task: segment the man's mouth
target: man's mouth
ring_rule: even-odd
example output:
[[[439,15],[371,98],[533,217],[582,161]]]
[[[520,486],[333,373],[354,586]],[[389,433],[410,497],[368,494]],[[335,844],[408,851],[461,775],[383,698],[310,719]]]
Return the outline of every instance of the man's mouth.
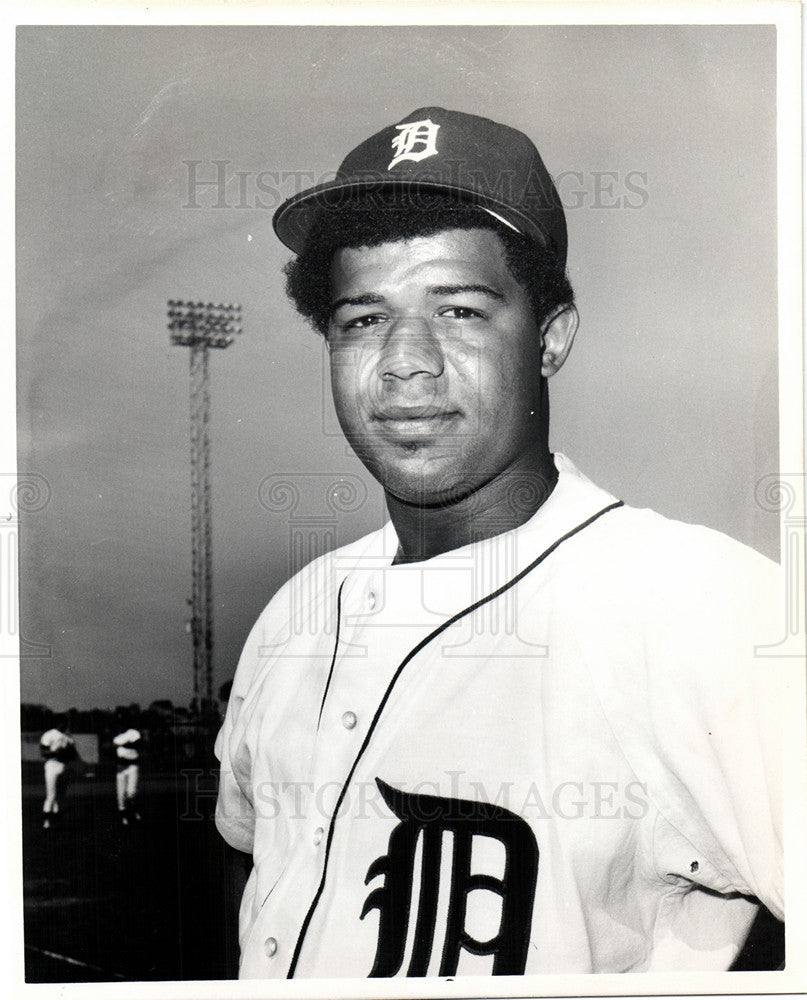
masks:
[[[373,414],[373,418],[380,426],[383,433],[402,438],[411,437],[427,436],[445,428],[459,416],[459,412],[430,404],[414,405],[410,404],[387,406]]]
[[[375,419],[385,421],[401,421],[427,419],[451,415],[456,412],[439,406],[423,403],[425,404],[408,404],[388,405],[376,412]]]

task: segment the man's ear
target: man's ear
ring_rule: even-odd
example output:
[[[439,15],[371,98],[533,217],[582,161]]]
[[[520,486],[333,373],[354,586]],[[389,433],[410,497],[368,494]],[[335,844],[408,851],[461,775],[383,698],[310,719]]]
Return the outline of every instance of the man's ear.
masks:
[[[567,305],[561,307],[545,321],[542,331],[542,339],[543,347],[541,373],[546,379],[555,374],[562,366],[570,353],[579,322],[579,315],[574,305]]]

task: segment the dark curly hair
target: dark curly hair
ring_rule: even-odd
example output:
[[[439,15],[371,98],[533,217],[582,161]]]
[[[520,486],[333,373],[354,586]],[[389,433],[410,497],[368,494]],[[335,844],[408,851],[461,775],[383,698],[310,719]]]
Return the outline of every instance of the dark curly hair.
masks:
[[[431,235],[449,229],[487,229],[496,233],[502,243],[508,270],[529,296],[538,327],[557,307],[573,304],[573,290],[553,245],[546,247],[506,226],[480,207],[445,196],[432,196],[426,201],[394,197],[387,200],[375,193],[372,197],[354,197],[334,208],[322,211],[314,222],[302,253],[285,265],[286,291],[299,313],[307,319],[316,331],[326,337],[331,313],[331,264],[336,251],[343,248],[373,247],[383,243]]]

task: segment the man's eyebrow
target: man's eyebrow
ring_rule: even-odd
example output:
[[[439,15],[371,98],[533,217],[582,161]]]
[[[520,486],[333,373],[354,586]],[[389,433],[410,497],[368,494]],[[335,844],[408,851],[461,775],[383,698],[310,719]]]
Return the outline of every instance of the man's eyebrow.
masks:
[[[448,296],[465,293],[475,293],[482,294],[497,300],[503,300],[505,295],[488,286],[481,284],[457,284],[455,285],[443,285],[433,286],[428,289],[429,295],[442,296]]]
[[[503,294],[484,284],[454,284],[430,286],[427,290],[428,294],[434,296],[448,296],[465,293],[471,293],[482,294],[497,300],[504,300]],[[332,316],[341,306],[358,306],[375,305],[385,302],[385,297],[377,293],[368,292],[355,295],[341,297],[333,302],[330,308]]]
[[[340,307],[347,306],[355,306],[374,305],[384,302],[384,297],[376,293],[368,293],[370,292],[352,296],[341,297],[331,304],[331,314],[335,313]]]

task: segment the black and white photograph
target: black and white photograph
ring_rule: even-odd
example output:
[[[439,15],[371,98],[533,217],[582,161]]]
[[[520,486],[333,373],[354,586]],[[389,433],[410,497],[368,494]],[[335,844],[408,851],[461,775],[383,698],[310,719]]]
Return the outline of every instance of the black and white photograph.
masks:
[[[225,19],[89,6],[72,23],[19,18],[14,27],[14,331],[9,338],[9,461],[0,480],[3,658],[19,667],[8,722],[10,906],[18,937],[8,974],[15,996],[33,987],[144,997],[292,996],[343,997],[790,993],[805,990],[805,605],[799,3],[711,4],[471,5],[464,12],[384,3],[293,11],[228,7]]]

